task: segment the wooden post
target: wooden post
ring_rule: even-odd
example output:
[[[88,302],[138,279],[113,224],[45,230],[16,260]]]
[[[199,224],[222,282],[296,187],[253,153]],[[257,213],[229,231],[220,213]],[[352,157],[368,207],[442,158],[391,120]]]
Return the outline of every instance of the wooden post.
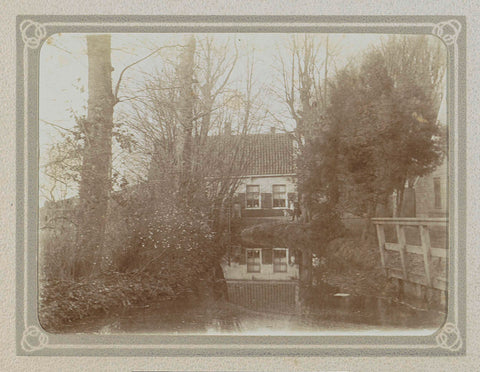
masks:
[[[384,226],[380,224],[376,224],[376,226],[378,241],[381,259],[382,267],[386,276],[388,276],[388,273],[386,265],[385,254],[385,237]]]
[[[400,247],[399,253],[400,251],[400,256],[402,268],[403,278],[404,280],[408,280],[408,275],[406,261],[406,243],[404,227],[398,223],[396,224],[395,224],[398,242],[398,243]]]
[[[429,229],[427,225],[420,225],[419,227],[422,247],[423,249],[423,254],[425,270],[426,280],[428,287],[432,287],[431,264],[431,244],[430,240]]]

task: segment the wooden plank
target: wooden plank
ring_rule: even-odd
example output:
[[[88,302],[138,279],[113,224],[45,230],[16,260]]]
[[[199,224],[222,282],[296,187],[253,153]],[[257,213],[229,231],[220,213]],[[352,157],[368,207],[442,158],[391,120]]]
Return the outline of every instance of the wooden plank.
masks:
[[[431,247],[430,236],[428,226],[420,225],[420,233],[422,245],[423,253],[424,266],[427,284],[428,286],[432,286],[431,267],[432,266],[431,259],[432,258],[431,253]]]
[[[424,277],[420,275],[412,274],[410,276],[408,280],[404,280],[403,276],[403,272],[400,269],[392,268],[390,270],[390,276],[399,279],[409,282],[412,282],[417,284],[426,285],[426,282]]]
[[[439,248],[431,247],[431,256],[433,257],[446,258],[447,256],[447,248]],[[405,245],[406,249],[406,252],[416,254],[423,255],[423,251],[422,246],[419,246],[407,244]],[[400,252],[401,246],[397,243],[392,243],[386,242],[385,245],[385,249],[389,251],[393,251]]]
[[[431,226],[448,226],[448,219],[444,218],[373,218],[372,223],[376,224],[391,225],[395,225],[399,224],[404,226],[406,225],[417,226],[420,224]]]
[[[397,235],[398,243],[400,246],[400,250],[399,250],[402,269],[403,275],[403,279],[408,280],[408,274],[406,262],[406,242],[404,229],[402,225],[396,224],[398,225],[395,225]]]
[[[433,287],[435,288],[442,289],[446,291],[447,289],[447,282],[446,278],[435,277],[433,281]]]
[[[420,255],[424,253],[421,246],[412,245],[408,244],[405,244],[405,251],[409,253],[418,254]],[[401,251],[402,247],[399,243],[385,243],[386,250],[394,251],[399,252]]]
[[[388,250],[393,251],[400,252],[401,248],[399,244],[397,243],[392,243],[389,242],[385,243],[385,249]]]
[[[382,268],[383,268],[385,275],[387,275],[386,269],[385,250],[385,234],[383,225],[376,225],[377,234],[379,247],[381,259]]]
[[[436,277],[438,278],[433,278],[432,284],[432,288],[433,288],[445,291],[447,290],[447,283],[445,279]],[[423,276],[416,274],[410,274],[409,279],[405,281],[427,286],[426,285],[426,278]],[[402,280],[403,280],[403,273],[398,269],[390,269],[389,272],[389,276],[395,278]]]
[[[431,255],[434,257],[438,257],[446,259],[447,257],[447,248],[441,248],[431,247]]]

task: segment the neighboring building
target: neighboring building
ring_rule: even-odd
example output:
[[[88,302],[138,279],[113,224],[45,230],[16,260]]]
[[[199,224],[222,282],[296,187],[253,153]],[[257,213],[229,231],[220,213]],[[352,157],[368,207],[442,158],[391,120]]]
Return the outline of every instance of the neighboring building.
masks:
[[[415,197],[415,217],[444,217],[448,215],[448,157],[445,157],[444,161],[430,174],[420,178],[414,183]],[[439,123],[447,123],[446,95],[444,95],[441,102],[437,119]]]
[[[443,217],[447,216],[448,210],[448,161],[446,160],[434,171],[428,175],[420,178],[416,181],[414,186],[415,194],[415,217]]]

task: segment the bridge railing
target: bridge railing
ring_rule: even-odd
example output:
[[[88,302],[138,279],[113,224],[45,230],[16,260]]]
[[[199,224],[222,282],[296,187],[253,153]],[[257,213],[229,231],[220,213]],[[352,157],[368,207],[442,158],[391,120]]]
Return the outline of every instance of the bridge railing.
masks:
[[[445,291],[447,287],[447,276],[446,263],[448,247],[447,227],[449,221],[445,218],[373,218],[372,221],[376,228],[382,266],[387,277],[392,277]],[[399,255],[399,260],[391,260],[390,252],[394,252]],[[423,260],[423,270],[419,269]],[[442,265],[444,270],[438,270]],[[436,266],[434,270],[434,259]],[[432,231],[434,236],[432,241]]]

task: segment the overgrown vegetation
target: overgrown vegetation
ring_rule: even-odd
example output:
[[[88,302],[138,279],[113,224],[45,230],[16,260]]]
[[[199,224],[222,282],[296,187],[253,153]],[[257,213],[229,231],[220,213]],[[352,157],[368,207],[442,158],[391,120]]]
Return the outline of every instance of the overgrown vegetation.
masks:
[[[88,118],[77,118],[77,125],[62,135],[63,141],[52,146],[46,173],[52,180],[52,187],[44,190],[52,199],[52,208],[46,210],[42,223],[40,266],[41,278],[40,313],[42,325],[48,330],[58,330],[62,325],[97,313],[117,311],[123,307],[198,293],[222,277],[220,264],[228,239],[224,218],[239,182],[238,176],[248,161],[241,137],[259,130],[268,112],[262,108],[261,95],[268,91],[255,85],[253,56],[247,55],[246,75],[240,83],[230,81],[239,57],[236,41],[220,43],[209,37],[188,36],[180,45],[169,46],[162,69],[148,75],[128,97],[118,97],[121,78],[128,68],[158,52],[161,48],[122,70],[112,99],[109,45],[104,49],[103,61],[91,59],[92,66],[106,64],[108,68],[97,68],[99,89],[92,89]],[[320,46],[310,35],[296,36],[280,59],[282,88],[275,90],[285,103],[295,127],[291,134],[298,147],[297,168],[299,201],[302,209],[302,223],[260,225],[249,228],[242,237],[259,245],[287,247],[302,253],[301,269],[308,274],[301,279],[308,285],[322,280],[346,290],[378,289],[379,259],[368,222],[395,191],[398,199],[395,210],[401,211],[403,189],[416,178],[433,170],[444,158],[446,133],[436,121],[446,61],[439,44],[424,37],[391,38],[332,75],[331,68],[336,51],[327,37]],[[347,213],[364,217],[365,228],[352,235],[341,219]],[[111,148],[118,150],[127,161],[117,167]],[[79,198],[66,199],[69,187],[79,191]],[[57,185],[63,201],[53,202]],[[125,102],[120,112],[114,112],[120,102]],[[220,147],[220,136],[230,138]],[[357,279],[367,273],[364,281]]]
[[[162,278],[143,272],[134,271],[126,273],[112,271],[103,273],[97,276],[78,280],[64,280],[52,279],[42,282],[39,301],[39,320],[45,330],[52,332],[60,332],[64,325],[89,317],[101,314],[120,314],[124,308],[134,305],[143,305],[157,301],[174,299],[176,295]]]
[[[153,202],[154,198],[146,185],[124,195],[110,212],[112,216],[107,224],[106,244],[109,248],[100,274],[77,279],[73,276],[74,268],[77,263],[70,236],[74,235],[73,228],[43,243],[45,252],[41,268],[42,276],[41,281],[42,293],[40,300],[42,325],[48,330],[52,327],[58,327],[63,322],[69,322],[93,315],[99,312],[119,311],[120,308],[134,304],[138,305],[200,293],[204,289],[198,285],[203,281],[210,282],[224,253],[221,237],[214,233],[202,215],[194,210],[181,209],[169,199]]]
[[[230,77],[235,67],[239,52],[229,40],[219,42],[208,36],[198,38],[190,34],[178,45],[164,46],[123,68],[113,93],[110,64],[110,36],[88,38],[89,76],[94,77],[89,83],[88,117],[74,115],[77,125],[70,129],[59,128],[63,140],[55,145],[45,169],[52,180],[52,188],[44,190],[53,201],[43,210],[40,265],[42,293],[40,300],[42,323],[46,328],[121,306],[212,291],[221,296],[215,281],[223,278],[220,263],[225,252],[224,211],[238,184],[238,179],[231,176],[238,174],[246,162],[240,136],[228,136],[232,139],[222,147],[213,139],[236,119],[238,134],[246,135],[252,130],[256,107],[252,105],[253,89],[253,62],[248,62],[249,73],[244,88],[229,89]],[[129,68],[165,49],[169,50],[164,54],[165,70],[157,70],[136,87],[139,92],[128,92],[132,98],[119,95],[122,79]],[[61,187],[63,201],[54,202],[56,188]],[[78,197],[64,199],[72,190],[78,191]],[[226,103],[234,98],[238,101],[233,110]],[[118,158],[128,158],[128,165],[118,163]],[[118,286],[109,278],[118,278]],[[119,112],[117,104],[125,102]],[[137,289],[132,292],[129,282]],[[139,101],[135,94],[144,97]]]

